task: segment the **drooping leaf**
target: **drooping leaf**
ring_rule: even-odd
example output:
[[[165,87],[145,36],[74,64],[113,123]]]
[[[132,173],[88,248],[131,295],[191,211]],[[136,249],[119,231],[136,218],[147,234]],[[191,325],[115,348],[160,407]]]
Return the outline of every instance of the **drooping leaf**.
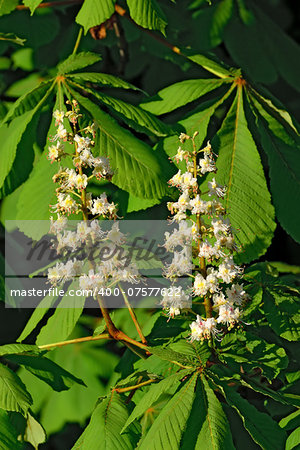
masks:
[[[144,28],[158,30],[165,34],[165,28],[167,24],[165,16],[158,3],[156,0],[126,0],[129,8],[130,15],[136,23]]]
[[[29,386],[33,401],[32,411],[37,414],[41,423],[45,429],[48,435],[59,431],[67,423],[79,423],[83,428],[91,415],[95,405],[95,400],[101,395],[105,395],[106,392],[105,383],[110,377],[118,360],[117,356],[107,350],[100,341],[95,342],[91,341],[76,345],[70,345],[55,349],[48,353],[48,357],[57,364],[78,378],[83,380],[87,387],[77,383],[73,384],[70,389],[59,392],[54,391],[51,387],[23,368],[20,369],[19,374],[25,384]],[[72,338],[82,337],[84,333],[81,328],[77,328]],[[63,414],[57,414],[57,411],[63,411]]]
[[[36,449],[38,449],[38,446],[46,441],[46,435],[45,431],[39,422],[29,413],[28,412],[27,421],[25,432],[23,437],[24,441],[28,442]]]
[[[16,355],[11,355],[7,358],[13,362],[24,367],[27,370],[43,381],[51,386],[53,390],[60,392],[61,391],[69,389],[74,383],[78,383],[84,385],[83,381],[79,379],[46,357],[44,356]]]
[[[10,369],[4,365],[0,364],[0,408],[8,411],[12,411],[21,412],[24,416],[32,403],[32,399],[25,386],[17,375]]]
[[[12,450],[10,449],[18,450],[22,448],[22,443],[17,440],[18,436],[17,430],[15,428],[12,424],[10,420],[7,412],[1,409],[0,410],[0,441],[2,449],[3,450]]]
[[[66,340],[72,332],[78,320],[82,313],[85,299],[83,298],[78,298],[74,296],[70,296],[66,293],[45,326],[41,330],[37,338],[36,343],[38,345],[45,345],[45,344],[58,342]],[[74,288],[71,283],[69,289]]]
[[[23,46],[26,39],[23,39],[19,37],[13,33],[0,33],[0,40],[7,41]]]
[[[127,407],[120,396],[114,392],[110,396],[101,399],[93,412],[90,422],[83,433],[73,447],[72,450],[80,449],[81,450],[88,450],[92,448],[95,450],[102,450],[110,448],[117,450],[132,450],[134,441],[135,441],[130,434],[125,434],[121,435],[121,430],[128,417]],[[95,439],[95,436],[101,436],[101,439]]]
[[[100,2],[97,0],[85,0],[79,12],[76,17],[76,21],[78,24],[83,26],[85,34],[87,33],[89,29],[93,27],[101,24],[111,17],[113,15],[114,11],[115,0],[103,0]]]
[[[25,181],[26,181],[32,169],[34,161],[35,153],[36,132],[38,124],[38,118],[37,113],[28,124],[15,150],[15,157],[12,165],[6,177],[0,190],[0,198],[3,198],[12,193]],[[14,120],[11,125],[9,129],[14,125]]]
[[[37,308],[35,308],[32,314],[26,324],[22,332],[16,341],[20,342],[26,339],[29,335],[37,326],[39,322],[40,322],[54,302],[57,300],[56,297],[50,296],[48,295],[42,300]]]
[[[77,54],[71,54],[67,59],[57,65],[57,71],[58,75],[67,74],[86,67],[96,63],[101,60],[101,56],[99,54],[88,52],[81,52]]]
[[[300,179],[299,175],[300,165],[300,140],[296,134],[288,133],[285,127],[274,117],[270,114],[252,97],[252,101],[257,108],[255,112],[259,132],[261,139],[261,144],[263,149],[267,155],[270,167],[270,183],[271,191],[273,196],[276,214],[282,226],[296,241],[300,242],[299,223],[299,217],[294,214],[294,205],[300,200]]]
[[[187,104],[218,88],[225,83],[232,82],[232,78],[215,79],[201,79],[185,80],[174,84],[165,88],[158,92],[154,98],[143,101],[140,105],[142,108],[154,114],[159,115],[167,113]]]
[[[108,156],[110,159],[112,168],[116,170],[112,180],[112,182],[125,191],[131,192],[140,197],[149,198],[159,198],[168,194],[168,190],[160,162],[151,148],[146,144],[136,138],[130,133],[122,128],[111,118],[92,102],[75,91],[71,91],[73,95],[82,106],[89,111],[98,127],[99,137],[99,146],[100,154]]]
[[[274,212],[256,145],[249,130],[244,111],[242,86],[238,85],[235,99],[217,135],[212,142],[213,149],[218,151],[219,155],[217,160],[218,176],[218,181],[227,187],[225,199],[225,207],[228,213],[233,227],[240,231],[234,236],[243,249],[235,258],[240,262],[249,262],[266,252],[271,242],[275,227]]]
[[[163,448],[167,450],[171,450],[179,448],[180,440],[192,407],[193,401],[195,396],[194,392],[197,375],[193,374],[166,405],[155,420],[150,429],[141,442],[139,449],[142,450],[146,450],[150,448],[156,450]]]
[[[261,446],[261,448],[270,448],[280,450],[282,450],[285,439],[285,434],[283,430],[281,430],[277,423],[268,415],[257,410],[251,403],[244,399],[232,388],[230,388],[224,384],[223,389],[226,395],[227,402],[237,411],[241,418],[245,427],[251,436],[253,440]]]

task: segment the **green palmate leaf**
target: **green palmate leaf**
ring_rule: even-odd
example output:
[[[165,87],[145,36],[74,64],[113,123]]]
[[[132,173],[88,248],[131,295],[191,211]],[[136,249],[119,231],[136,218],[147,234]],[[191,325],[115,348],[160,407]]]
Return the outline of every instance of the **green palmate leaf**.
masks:
[[[56,308],[53,315],[49,319],[46,325],[41,330],[37,338],[36,343],[37,345],[41,345],[63,341],[67,339],[72,332],[76,324],[82,313],[84,305],[85,299],[84,297],[78,298],[74,296],[69,296],[67,292]],[[74,289],[71,283],[69,290]]]
[[[115,76],[109,74],[92,72],[88,73],[82,72],[84,73],[76,73],[68,75],[68,78],[71,78],[73,80],[80,80],[91,83],[96,84],[100,86],[105,86],[117,88],[137,90],[140,91],[140,89],[131,84],[124,80]]]
[[[8,344],[0,346],[0,356],[27,353],[36,354],[40,353],[40,352],[39,348],[35,345],[21,344]]]
[[[206,136],[209,123],[212,117],[216,110],[228,97],[234,88],[234,86],[231,86],[224,95],[213,100],[203,103],[193,114],[178,122],[178,125],[182,127],[187,134],[192,136],[197,130],[198,134],[195,139],[195,142],[198,147],[201,147]],[[163,144],[162,144],[165,151],[172,159],[177,152],[179,141],[178,136],[171,136],[164,139]],[[184,171],[185,168],[185,163],[177,163],[174,161],[177,167]]]
[[[4,119],[4,123],[8,123],[15,118],[21,116],[24,118],[25,113],[30,112],[39,108],[40,108],[47,99],[51,92],[54,87],[54,83],[52,79],[41,83],[36,87],[23,95],[17,100],[9,111],[7,115]]]
[[[41,2],[42,4],[42,0],[23,0],[23,2],[25,6],[29,7],[30,11],[31,11],[31,15],[33,14],[35,10],[39,5]]]
[[[277,216],[282,226],[296,241],[300,242],[300,219],[294,212],[294,205],[300,201],[300,141],[297,135],[289,133],[283,125],[271,115],[252,97],[252,100],[257,109],[255,112],[262,147],[267,154],[270,167],[270,184]]]
[[[19,199],[17,207],[18,210],[17,217],[19,229],[27,235],[36,240],[38,240],[49,231],[49,222],[47,222],[51,215],[50,205],[54,205],[57,202],[55,192],[56,187],[52,180],[53,175],[58,172],[58,164],[55,163],[51,164],[47,157],[48,144],[56,133],[55,121],[53,119],[47,135],[47,141],[44,152],[32,171],[29,178],[23,186]],[[60,89],[58,92],[54,108],[66,111]],[[31,195],[33,191],[36,195]],[[48,307],[50,304],[48,297]],[[35,313],[39,316],[40,312]]]
[[[195,401],[197,401],[198,416],[195,425],[194,436],[188,436],[189,429],[187,428],[183,443],[183,448],[187,448],[188,442],[190,442],[196,438],[195,449],[199,450],[203,448],[203,443],[208,450],[221,449],[225,448],[229,450],[234,449],[230,432],[230,428],[227,419],[220,402],[215,395],[213,391],[204,377],[201,377],[201,382],[199,379],[199,389]]]
[[[32,331],[36,328],[38,324],[42,319],[48,311],[49,309],[57,299],[58,298],[48,295],[41,301],[39,305],[33,312],[26,324],[21,334],[18,338],[17,341],[21,342],[22,341],[27,338]]]
[[[102,57],[98,54],[89,52],[79,52],[81,53],[71,55],[64,61],[60,63],[57,67],[57,71],[58,75],[67,74],[94,64],[100,61]]]
[[[227,401],[238,413],[242,420],[245,427],[255,442],[259,444],[262,449],[276,449],[281,450],[285,441],[285,433],[271,417],[266,414],[259,411],[249,402],[241,397],[233,388],[229,388],[227,385],[223,384],[222,389],[226,396]]]
[[[182,50],[181,48],[181,53],[189,59],[198,65],[199,65],[209,72],[221,78],[226,78],[232,76],[239,75],[238,69],[229,69],[219,61],[218,62],[216,57],[210,54],[208,55],[195,53],[194,51],[188,50]]]
[[[224,79],[198,79],[181,81],[165,88],[158,92],[156,96],[151,99],[143,101],[140,105],[142,108],[154,114],[159,115],[167,113],[187,104],[201,97],[207,93],[212,91],[223,85],[224,83],[232,82],[232,78],[226,78]]]
[[[13,362],[24,367],[24,368],[43,381],[51,386],[53,390],[57,391],[61,391],[69,389],[74,383],[76,383],[84,385],[84,382],[73,375],[46,357],[39,356],[17,355],[12,355],[7,358]]]
[[[1,144],[0,155],[2,164],[0,175],[0,186],[2,187],[6,178],[10,171],[16,158],[16,154],[18,146],[26,129],[32,118],[34,113],[32,112],[27,112],[21,117],[16,118],[9,126],[3,124],[0,130],[0,137],[2,145]]]
[[[115,10],[114,6],[116,0],[103,0],[100,2],[97,0],[85,0],[79,12],[76,17],[76,21],[78,24],[83,26],[85,34],[87,33],[89,29],[93,27],[101,24],[111,17]]]
[[[143,397],[139,401],[126,422],[122,430],[123,433],[130,424],[141,417],[146,411],[149,408],[156,402],[163,393],[168,392],[171,388],[174,393],[181,381],[185,376],[190,374],[192,372],[189,370],[181,370],[181,371],[170,376],[166,378],[158,383],[151,385],[149,389]]]
[[[49,223],[45,221],[51,217],[50,206],[56,204],[55,187],[51,177],[59,170],[55,164],[51,165],[45,153],[44,153],[34,168],[29,178],[24,185],[18,201],[18,207],[17,220],[19,220],[18,225],[21,231],[33,238],[38,240],[49,231]],[[37,226],[33,226],[35,220]],[[33,197],[32,192],[36,192]],[[40,222],[44,219],[44,223]]]
[[[17,375],[11,370],[7,367],[1,364],[0,367],[0,408],[4,409],[4,410],[20,412],[25,415],[32,402],[32,399],[25,386]]]
[[[36,132],[38,124],[38,118],[36,114],[28,125],[19,142],[17,145],[15,152],[15,158],[9,172],[6,177],[0,190],[0,197],[3,198],[15,191],[28,177],[32,170],[35,154],[35,150]],[[14,121],[11,124],[13,127]]]
[[[18,37],[18,36],[13,33],[0,33],[0,40],[7,41],[23,46],[26,39],[22,39]]]
[[[16,429],[12,424],[10,420],[7,412],[1,409],[0,410],[0,437],[1,449],[4,450],[13,450],[11,449],[17,450],[21,449],[23,447],[21,443],[21,442],[18,441],[18,434]]]
[[[8,14],[14,10],[18,4],[18,0],[0,0],[0,16],[7,14]]]
[[[142,440],[138,448],[142,450],[148,450],[149,448],[156,450],[163,448],[166,450],[172,450],[179,449],[181,437],[191,410],[195,395],[194,391],[197,378],[197,374],[193,374],[166,405],[154,422],[149,431]]]
[[[280,287],[276,289],[269,288],[265,290],[264,299],[264,310],[268,321],[272,329],[280,336],[290,341],[297,341],[300,336],[300,313],[299,315],[300,297],[295,296],[292,292],[290,292]]]
[[[83,85],[75,84],[76,87],[90,93],[98,100],[109,107],[109,109],[129,125],[138,131],[145,132],[151,131],[150,132],[158,136],[165,136],[170,133],[171,127],[166,125],[150,113],[134,105],[101,93],[94,90],[90,89]]]
[[[136,23],[144,28],[158,30],[165,34],[165,28],[167,24],[165,16],[156,0],[126,0],[129,8],[130,15]]]
[[[286,442],[285,450],[287,450],[298,449],[300,444],[300,427],[299,427],[293,431],[289,436]]]
[[[47,437],[45,431],[38,421],[29,413],[28,412],[26,427],[25,432],[23,437],[24,441],[28,442],[36,449],[38,449],[39,444],[41,444],[45,442]]]
[[[98,128],[99,136],[99,146],[100,154],[110,157],[112,168],[116,170],[112,180],[120,188],[133,193],[139,197],[150,198],[160,198],[168,194],[168,189],[165,181],[165,177],[159,160],[151,148],[147,145],[122,128],[112,119],[91,101],[85,98],[75,91],[71,93],[77,100],[92,116]]]
[[[93,413],[89,424],[72,449],[89,450],[91,449],[96,450],[108,449],[123,450],[131,450],[134,448],[133,444],[136,440],[135,435],[129,434],[121,435],[121,430],[128,417],[128,412],[126,406],[119,395],[114,392],[109,396],[100,400]],[[95,436],[102,437],[95,440]]]
[[[212,145],[214,149],[219,151],[219,156],[217,161],[218,175],[218,181],[228,187],[225,198],[225,207],[229,215],[233,227],[239,231],[236,235],[236,239],[241,246],[243,251],[235,258],[240,262],[249,262],[264,253],[270,245],[275,227],[274,212],[263,171],[258,152],[248,127],[244,112],[242,88],[239,84],[235,99],[217,135],[213,140]]]

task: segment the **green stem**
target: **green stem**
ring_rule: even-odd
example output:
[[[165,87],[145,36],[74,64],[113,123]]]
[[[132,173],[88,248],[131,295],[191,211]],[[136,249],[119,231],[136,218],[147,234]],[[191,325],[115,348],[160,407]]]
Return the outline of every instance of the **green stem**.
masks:
[[[56,347],[60,347],[72,344],[75,344],[85,342],[95,341],[105,339],[111,339],[111,338],[108,333],[104,334],[101,334],[97,336],[90,336],[64,341],[53,343],[38,346],[40,350],[49,350]]]
[[[144,336],[140,326],[137,319],[134,311],[130,304],[130,303],[125,293],[120,284],[118,285],[119,287],[121,292],[124,299],[124,301],[128,309],[132,319],[143,344],[147,344],[147,342],[145,336]]]
[[[81,26],[77,37],[77,39],[72,53],[74,56],[77,52],[78,48],[80,44],[83,33],[83,29]]]

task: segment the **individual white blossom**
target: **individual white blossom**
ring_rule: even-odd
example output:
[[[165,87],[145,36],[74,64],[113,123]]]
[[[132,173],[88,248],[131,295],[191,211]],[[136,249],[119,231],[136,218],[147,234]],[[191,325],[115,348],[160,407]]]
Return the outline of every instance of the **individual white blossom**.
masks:
[[[162,299],[160,303],[170,318],[172,318],[177,315],[179,315],[181,310],[190,307],[189,295],[184,292],[182,286],[178,286],[176,289],[172,286],[172,287],[168,288]]]
[[[226,289],[226,293],[228,301],[233,304],[241,305],[245,299],[246,299],[247,295],[244,289],[243,284],[232,284],[231,287]]]
[[[220,306],[219,309],[219,315],[217,319],[217,323],[221,323],[226,325],[230,328],[232,328],[236,322],[238,322],[240,318],[240,312],[239,308],[235,308],[228,303],[225,304]]]
[[[215,172],[216,170],[216,168],[214,160],[209,157],[210,156],[205,155],[204,158],[200,159],[199,163],[200,169],[200,173],[203,174],[207,173],[208,172]]]
[[[225,187],[221,185],[216,182],[215,177],[214,179],[213,177],[211,182],[208,182],[208,187],[209,189],[208,196],[212,196],[214,195],[218,197],[224,197],[226,191]]]
[[[175,161],[178,163],[180,161],[187,160],[187,158],[189,154],[190,153],[182,149],[183,148],[179,146],[176,155],[174,157]]]
[[[193,288],[194,295],[197,296],[204,296],[207,294],[208,290],[208,286],[206,280],[203,276],[202,274],[197,274],[195,277]]]
[[[53,112],[53,116],[55,119],[55,124],[57,125],[61,123],[63,121],[65,114],[64,112],[57,109]]]
[[[61,139],[65,141],[66,139],[67,141],[67,135],[68,137],[67,131],[64,127],[62,123],[61,122],[58,126],[56,136],[55,134],[54,140]]]
[[[52,161],[50,162],[59,161],[62,156],[64,153],[64,145],[59,141],[57,141],[56,145],[51,145],[48,150],[48,159]]]

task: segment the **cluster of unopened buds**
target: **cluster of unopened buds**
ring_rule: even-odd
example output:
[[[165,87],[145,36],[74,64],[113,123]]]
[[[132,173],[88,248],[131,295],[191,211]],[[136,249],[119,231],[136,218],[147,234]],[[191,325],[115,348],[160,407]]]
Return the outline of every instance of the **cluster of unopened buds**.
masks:
[[[173,261],[165,267],[164,276],[174,283],[180,281],[179,277],[188,276],[193,280],[192,288],[181,291],[181,295],[164,297],[161,303],[170,318],[180,314],[187,307],[189,295],[195,298],[195,304],[200,304],[203,311],[190,325],[190,341],[196,340],[200,341],[214,337],[219,339],[225,328],[229,330],[240,323],[241,317],[241,307],[247,299],[247,295],[242,285],[236,281],[242,276],[243,269],[234,263],[233,254],[239,250],[235,242],[231,225],[224,208],[220,200],[226,195],[226,188],[218,183],[214,177],[209,179],[206,192],[201,191],[199,185],[200,178],[209,173],[217,173],[213,151],[209,141],[204,149],[197,150],[195,140],[197,133],[192,136],[181,134],[179,138],[181,145],[173,159],[178,163],[182,161],[185,165],[186,171],[179,170],[168,183],[180,190],[178,201],[168,203],[168,208],[173,215],[171,221],[178,224],[178,228],[171,233],[165,233],[165,248],[173,253]],[[184,149],[187,140],[192,144],[192,150]]]
[[[70,157],[72,161],[72,168],[60,167],[58,171],[53,177],[53,181],[60,186],[56,189],[57,199],[57,203],[52,206],[53,211],[60,214],[79,214],[84,207],[86,216],[90,214],[94,216],[99,215],[109,218],[114,218],[116,215],[116,205],[109,202],[104,192],[100,197],[93,199],[91,193],[86,192],[87,185],[93,178],[111,180],[113,173],[110,167],[108,158],[101,156],[94,157],[91,150],[94,146],[95,128],[94,124],[85,127],[81,130],[78,129],[78,120],[81,116],[77,101],[67,102],[72,108],[66,112],[58,110],[54,111],[53,115],[55,119],[57,128],[55,136],[52,139],[52,144],[49,148],[48,155],[48,159],[52,162],[56,161],[60,162],[63,158]],[[90,136],[82,136],[83,133]]]

